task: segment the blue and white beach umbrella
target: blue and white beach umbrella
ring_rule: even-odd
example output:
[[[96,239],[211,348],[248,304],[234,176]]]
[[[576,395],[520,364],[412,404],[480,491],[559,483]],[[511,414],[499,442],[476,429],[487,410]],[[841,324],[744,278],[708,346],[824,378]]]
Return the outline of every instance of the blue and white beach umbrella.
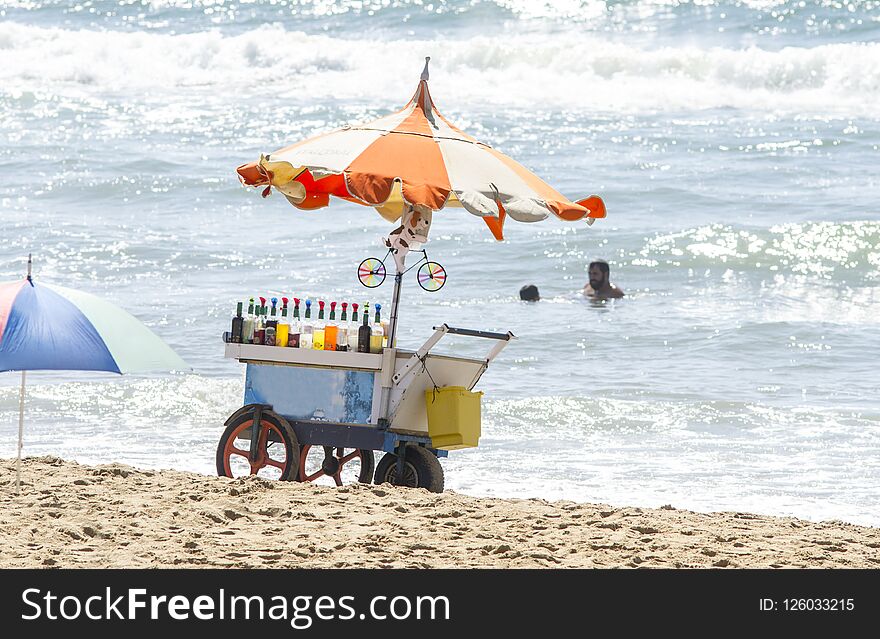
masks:
[[[31,275],[31,261],[29,256],[27,277],[20,281],[0,284],[0,371],[22,371],[21,379],[18,461],[20,466],[23,432],[25,378],[27,370],[69,370],[123,373],[155,371],[182,371],[191,369],[177,354],[145,325],[124,310],[93,295],[66,288],[34,282]],[[17,487],[20,479],[17,465]]]

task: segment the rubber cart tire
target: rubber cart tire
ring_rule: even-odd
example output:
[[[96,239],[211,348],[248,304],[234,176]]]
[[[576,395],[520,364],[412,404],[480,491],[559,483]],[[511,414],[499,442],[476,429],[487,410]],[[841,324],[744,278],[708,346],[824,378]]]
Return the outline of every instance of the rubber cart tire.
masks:
[[[440,493],[444,491],[444,477],[443,470],[436,456],[427,449],[417,446],[406,446],[405,451],[403,481],[397,484],[409,487],[425,488],[431,492]],[[375,484],[389,483],[394,484],[397,472],[397,455],[393,453],[386,453],[378,463],[376,468],[375,479]]]
[[[249,460],[250,432],[254,419],[254,413],[250,411],[237,416],[228,423],[219,441],[216,458],[218,476],[239,477],[258,474],[264,478],[291,481],[295,479],[299,469],[300,449],[296,435],[288,422],[271,411],[263,411],[260,420],[259,444],[260,450],[255,461]]]

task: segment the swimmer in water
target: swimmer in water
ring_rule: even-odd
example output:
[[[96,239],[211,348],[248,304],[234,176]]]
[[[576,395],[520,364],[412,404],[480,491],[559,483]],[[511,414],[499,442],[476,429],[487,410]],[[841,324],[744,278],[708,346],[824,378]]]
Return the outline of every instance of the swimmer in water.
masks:
[[[534,302],[540,299],[539,293],[537,287],[531,284],[530,285],[526,285],[521,288],[519,294],[522,301]]]
[[[603,260],[597,260],[590,263],[588,270],[589,282],[584,288],[583,294],[595,300],[601,300],[619,298],[624,297],[624,292],[610,282],[610,268],[607,262]]]

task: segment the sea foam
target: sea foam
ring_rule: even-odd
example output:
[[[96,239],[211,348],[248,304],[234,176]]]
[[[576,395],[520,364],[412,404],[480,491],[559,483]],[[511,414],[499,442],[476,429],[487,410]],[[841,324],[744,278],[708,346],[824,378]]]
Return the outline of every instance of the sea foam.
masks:
[[[821,115],[871,115],[880,96],[880,43],[837,43],[811,47],[788,47],[776,50],[690,46],[647,48],[572,34],[517,34],[503,39],[481,36],[458,41],[444,38],[389,42],[292,32],[276,23],[233,34],[218,30],[181,34],[60,29],[8,22],[0,26],[0,78],[5,92],[49,91],[59,95],[141,92],[177,99],[182,90],[191,90],[209,103],[216,96],[236,95],[299,100],[341,99],[391,107],[404,103],[418,79],[424,55],[432,55],[432,86],[439,105],[480,103],[516,106],[581,106],[589,110],[630,112],[720,108],[765,109]]]

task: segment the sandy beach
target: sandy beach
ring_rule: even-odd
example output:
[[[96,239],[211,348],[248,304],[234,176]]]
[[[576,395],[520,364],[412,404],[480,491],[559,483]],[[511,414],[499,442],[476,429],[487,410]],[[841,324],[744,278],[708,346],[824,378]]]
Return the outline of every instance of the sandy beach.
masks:
[[[875,568],[880,566],[880,530],[837,521],[817,522],[732,512],[696,513],[665,506],[659,509],[609,507],[605,505],[557,501],[478,498],[450,492],[438,494],[383,485],[353,485],[335,489],[308,484],[275,482],[251,478],[235,480],[181,472],[141,470],[118,464],[89,467],[51,456],[23,460],[21,495],[15,495],[15,460],[0,460],[0,539],[5,549],[1,567],[94,568],[155,567],[306,568],[346,567],[411,568],[497,567],[506,568],[688,568]]]

